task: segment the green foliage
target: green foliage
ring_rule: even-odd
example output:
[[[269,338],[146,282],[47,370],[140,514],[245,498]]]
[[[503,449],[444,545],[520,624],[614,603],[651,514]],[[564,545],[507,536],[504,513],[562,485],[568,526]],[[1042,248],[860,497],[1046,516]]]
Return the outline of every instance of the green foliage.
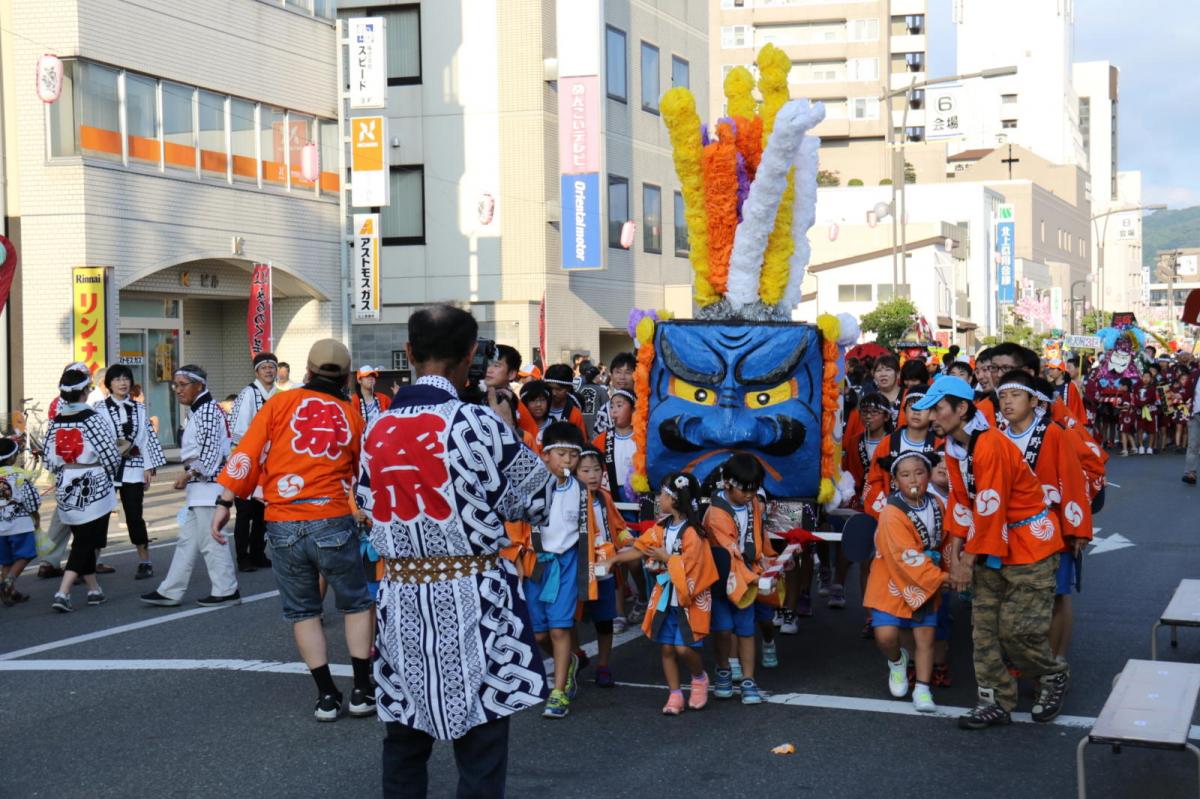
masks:
[[[847,183],[848,186],[863,186],[864,184],[862,180],[857,178],[853,178],[855,179],[850,179]]]
[[[1084,334],[1093,334],[1098,330],[1109,325],[1112,317],[1112,313],[1101,309],[1093,309],[1082,315],[1081,322],[1081,327]]]
[[[992,347],[1002,342],[1001,341],[1000,337],[993,335],[987,335],[982,337],[981,342],[986,347]]]
[[[876,342],[885,347],[891,348],[895,343],[911,325],[918,311],[909,298],[898,298],[880,304],[872,311],[864,315],[860,321],[860,326],[863,331],[876,333]]]
[[[892,185],[893,181],[889,178],[885,178],[880,180],[878,185]]]
[[[840,177],[838,172],[834,170],[819,170],[817,174],[817,184],[821,187],[835,187],[840,186]]]
[[[1200,246],[1200,206],[1174,210],[1169,209],[1144,214],[1142,228],[1142,243],[1143,265],[1153,267],[1157,259],[1157,251],[1183,247],[1193,247]],[[1099,220],[1097,224],[1103,230],[1104,220]],[[1110,226],[1116,223],[1116,219],[1109,219]]]
[[[917,177],[915,168],[911,162],[904,161],[904,184],[915,184],[917,181]]]

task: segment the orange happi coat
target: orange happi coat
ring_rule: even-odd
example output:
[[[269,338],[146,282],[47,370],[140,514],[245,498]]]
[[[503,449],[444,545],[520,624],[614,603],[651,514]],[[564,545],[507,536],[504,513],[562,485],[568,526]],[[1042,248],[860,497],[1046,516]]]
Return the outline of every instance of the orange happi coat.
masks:
[[[1063,536],[1090,540],[1092,536],[1091,504],[1084,470],[1080,464],[1074,440],[1070,432],[1055,422],[1045,419],[1046,425],[1043,443],[1032,466],[1041,486],[1045,498],[1055,516],[1055,520]]]
[[[962,549],[970,554],[998,556],[1004,566],[1038,562],[1063,550],[1063,539],[1052,513],[1037,517],[1048,508],[1040,483],[1018,449],[1003,433],[990,427],[972,433],[975,491],[974,498],[969,494],[960,460],[950,442],[946,444],[947,468],[950,478],[950,500],[945,522],[947,534],[966,540]]]
[[[670,553],[666,568],[675,597],[695,641],[702,638],[709,633],[712,603],[711,586],[719,579],[710,546],[690,524],[681,532],[679,552]],[[653,638],[663,620],[658,617],[657,607],[664,587],[655,582],[641,629],[647,637]],[[665,546],[666,530],[660,523],[649,529],[634,541],[634,545],[642,554]]]
[[[929,601],[933,610],[938,606],[945,570],[927,555],[924,542],[910,518],[901,508],[889,503],[881,511],[875,535],[875,553],[863,602],[864,606],[901,618],[910,618]],[[931,502],[941,502],[934,495],[928,495]]]

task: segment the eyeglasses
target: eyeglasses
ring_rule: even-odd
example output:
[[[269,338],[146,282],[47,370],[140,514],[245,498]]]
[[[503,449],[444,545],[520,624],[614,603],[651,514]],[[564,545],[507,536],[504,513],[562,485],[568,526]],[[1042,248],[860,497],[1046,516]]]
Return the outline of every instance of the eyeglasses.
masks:
[[[177,391],[182,390],[194,384],[192,381],[188,381],[182,382],[176,381],[172,383],[173,389]]]

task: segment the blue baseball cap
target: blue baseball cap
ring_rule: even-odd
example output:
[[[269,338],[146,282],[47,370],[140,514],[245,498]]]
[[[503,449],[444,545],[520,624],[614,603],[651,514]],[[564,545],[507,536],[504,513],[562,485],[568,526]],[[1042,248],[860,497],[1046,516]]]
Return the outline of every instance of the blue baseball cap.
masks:
[[[928,389],[923,397],[917,400],[912,407],[916,410],[926,410],[932,408],[942,399],[946,397],[956,397],[968,400],[974,401],[975,395],[974,389],[964,379],[946,374],[938,377]]]

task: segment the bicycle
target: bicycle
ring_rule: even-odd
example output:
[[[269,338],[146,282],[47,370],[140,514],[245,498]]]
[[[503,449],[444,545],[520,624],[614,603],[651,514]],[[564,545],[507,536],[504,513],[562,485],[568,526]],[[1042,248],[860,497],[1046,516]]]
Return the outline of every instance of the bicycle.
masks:
[[[44,452],[46,433],[46,422],[41,406],[31,398],[22,398],[22,409],[11,414],[8,427],[12,430],[5,436],[15,442],[20,450],[15,465],[29,473],[35,485],[45,471]]]

